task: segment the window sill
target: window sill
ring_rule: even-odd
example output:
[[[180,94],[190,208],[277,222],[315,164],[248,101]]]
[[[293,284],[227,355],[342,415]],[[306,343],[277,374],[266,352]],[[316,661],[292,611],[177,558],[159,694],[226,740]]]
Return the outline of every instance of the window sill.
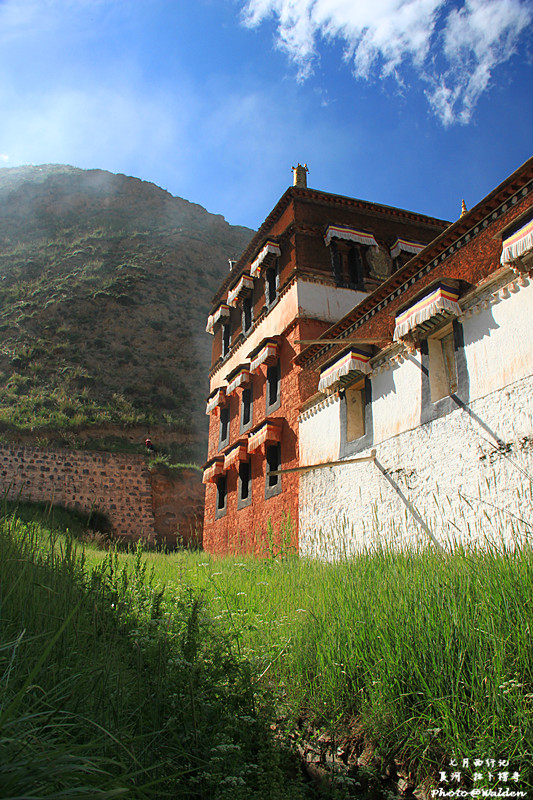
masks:
[[[238,498],[237,505],[237,510],[240,510],[247,507],[251,506],[252,502],[251,491],[250,494],[248,498],[244,500],[240,498]]]
[[[265,501],[273,497],[280,495],[282,491],[281,480],[280,480],[277,485],[270,487],[267,485],[265,488]]]

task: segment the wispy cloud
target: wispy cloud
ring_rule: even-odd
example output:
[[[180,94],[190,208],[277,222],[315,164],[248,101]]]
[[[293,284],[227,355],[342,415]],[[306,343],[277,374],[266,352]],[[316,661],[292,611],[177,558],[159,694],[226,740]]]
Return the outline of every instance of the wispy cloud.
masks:
[[[319,54],[318,45],[320,41],[341,40],[345,45],[345,60],[352,64],[355,77],[361,79],[383,78],[392,76],[402,83],[406,80],[406,67],[412,67],[425,85],[425,93],[432,109],[444,125],[469,122],[480,95],[488,89],[494,69],[515,54],[521,34],[533,20],[532,8],[528,0],[467,0],[458,8],[447,0],[308,0],[247,0],[242,11],[245,25],[256,27],[268,18],[278,19],[277,43],[297,66],[299,80],[305,80],[313,73]]]
[[[90,164],[108,161],[119,149],[125,165],[130,158],[142,158],[150,164],[151,155],[169,151],[170,143],[179,141],[180,132],[166,109],[170,103],[161,97],[146,98],[137,95],[124,85],[112,87],[87,86],[83,88],[61,87],[46,93],[27,95],[21,99],[5,91],[0,91],[0,109],[9,109],[9,114],[5,116],[0,135],[1,145],[13,163],[29,162],[40,163],[48,161],[52,155],[55,161]]]

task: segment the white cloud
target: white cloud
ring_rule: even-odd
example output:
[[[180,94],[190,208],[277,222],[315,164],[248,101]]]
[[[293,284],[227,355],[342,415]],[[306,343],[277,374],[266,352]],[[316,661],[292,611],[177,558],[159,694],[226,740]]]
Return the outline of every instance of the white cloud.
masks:
[[[446,102],[439,88],[428,93],[431,104],[435,107],[435,96],[438,102],[444,102],[443,111],[447,116],[456,117],[462,122],[468,121],[480,96],[488,88],[494,68],[509,59],[515,52],[519,35],[531,21],[531,9],[516,0],[468,0],[462,8],[452,10],[448,16],[444,36],[444,53],[450,65],[446,78],[451,86]]]
[[[352,64],[355,76],[361,80],[393,75],[400,83],[404,81],[403,67],[409,64],[429,87],[425,93],[432,108],[445,126],[455,122],[467,123],[480,96],[488,87],[494,69],[514,54],[521,34],[531,21],[533,14],[528,0],[466,0],[460,9],[452,6],[449,0],[322,0],[247,0],[243,12],[244,23],[253,28],[271,16],[278,19],[277,43],[297,66],[299,79],[303,80],[312,74],[318,55],[319,39],[343,41],[345,48],[345,59]]]

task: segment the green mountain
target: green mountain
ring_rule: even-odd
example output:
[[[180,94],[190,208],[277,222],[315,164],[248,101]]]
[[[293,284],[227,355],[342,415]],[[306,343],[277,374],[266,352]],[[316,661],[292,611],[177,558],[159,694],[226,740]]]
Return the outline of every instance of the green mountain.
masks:
[[[62,165],[0,169],[0,436],[5,439],[29,440],[44,444],[55,442],[77,447],[137,448],[147,434],[157,444],[202,458],[207,427],[205,409],[211,340],[204,332],[211,299],[228,270],[228,258],[237,258],[253,234],[249,229],[229,225],[223,218],[139,179],[97,170],[84,170]]]

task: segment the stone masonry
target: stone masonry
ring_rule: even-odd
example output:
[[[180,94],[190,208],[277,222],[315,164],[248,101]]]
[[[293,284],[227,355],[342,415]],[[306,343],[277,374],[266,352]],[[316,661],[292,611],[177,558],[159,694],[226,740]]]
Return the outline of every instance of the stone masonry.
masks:
[[[143,538],[150,542],[156,539],[152,502],[151,475],[144,456],[90,451],[50,450],[13,444],[0,444],[0,487],[8,499],[47,502],[88,513],[93,510],[106,514],[111,524],[113,536],[131,539]]]

